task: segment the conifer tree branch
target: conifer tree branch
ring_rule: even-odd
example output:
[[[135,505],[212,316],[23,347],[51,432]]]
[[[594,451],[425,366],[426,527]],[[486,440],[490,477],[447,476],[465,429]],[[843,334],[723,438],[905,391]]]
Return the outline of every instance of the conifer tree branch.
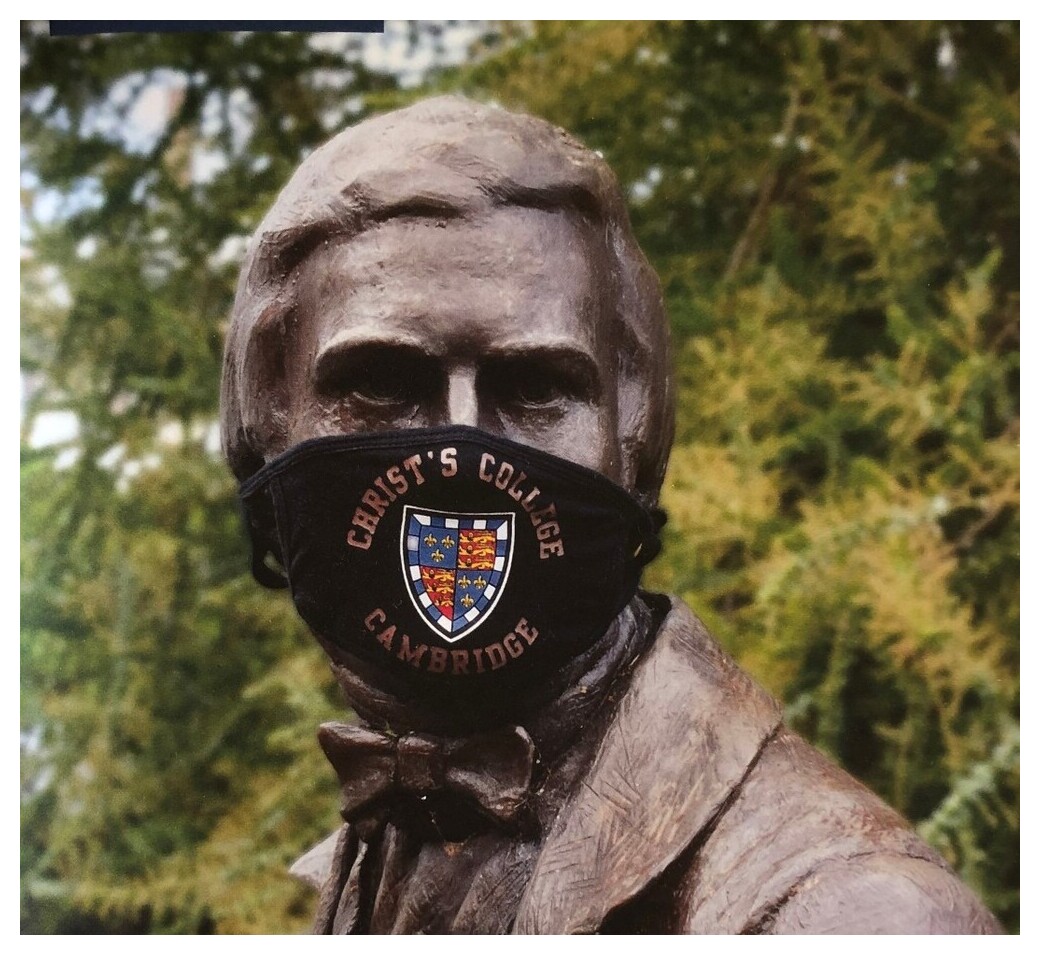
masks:
[[[775,197],[780,180],[782,152],[771,163],[759,189],[755,206],[744,230],[732,252],[723,275],[723,282],[731,281],[751,258],[760,238],[770,205]],[[800,91],[793,85],[789,93],[788,103],[779,133],[779,137],[785,146],[793,134],[800,106]]]
[[[894,103],[924,122],[947,133],[952,131],[953,123],[937,113],[924,106],[905,94],[893,88],[877,77],[869,77],[868,84],[870,89]],[[1017,175],[1019,174],[1019,165],[1009,161],[994,150],[987,150],[986,157],[1004,171]],[[1018,154],[1019,146],[1017,137],[1012,133],[1008,138],[1007,144]]]

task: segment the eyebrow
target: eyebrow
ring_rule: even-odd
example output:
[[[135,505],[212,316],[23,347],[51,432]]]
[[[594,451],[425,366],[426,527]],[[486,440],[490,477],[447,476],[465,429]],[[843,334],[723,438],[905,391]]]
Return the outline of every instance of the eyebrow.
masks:
[[[344,363],[369,351],[380,349],[392,350],[420,359],[432,357],[424,341],[405,334],[382,334],[374,330],[342,330],[318,348],[313,367],[314,381],[320,385],[334,376],[337,369]],[[596,361],[588,350],[568,339],[541,341],[520,340],[492,345],[482,354],[480,364],[522,361],[562,367],[581,375],[598,394],[601,384],[601,375]],[[434,353],[434,359],[444,357]]]
[[[520,361],[561,367],[570,373],[578,374],[598,397],[601,386],[601,377],[598,365],[593,356],[585,349],[571,341],[562,339],[555,341],[521,341],[494,346],[486,354],[486,359],[492,363]]]
[[[429,354],[420,341],[400,334],[394,335],[380,334],[365,330],[341,330],[325,343],[319,346],[313,364],[313,379],[317,385],[321,386],[333,378],[340,367],[351,359],[363,355],[367,352],[384,349],[397,351],[418,358],[424,358]]]

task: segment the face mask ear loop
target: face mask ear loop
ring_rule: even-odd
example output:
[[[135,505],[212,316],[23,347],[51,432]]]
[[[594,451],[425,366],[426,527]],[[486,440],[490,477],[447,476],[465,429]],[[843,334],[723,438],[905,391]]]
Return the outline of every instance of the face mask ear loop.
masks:
[[[243,515],[243,521],[247,529],[251,551],[251,571],[255,580],[267,589],[286,589],[289,585],[287,576],[271,567],[267,562],[268,554],[277,560],[278,556],[266,541],[264,532],[255,519],[252,510],[243,502],[239,502]]]
[[[287,589],[289,585],[288,580],[284,573],[275,570],[266,563],[267,554],[275,555],[269,550],[261,551],[254,545],[252,557],[251,570],[256,581],[266,588],[276,590]]]
[[[637,523],[638,541],[632,557],[638,561],[640,567],[644,566],[649,563],[660,553],[662,546],[659,536],[659,532],[667,520],[666,512],[657,506],[649,510],[640,507]]]

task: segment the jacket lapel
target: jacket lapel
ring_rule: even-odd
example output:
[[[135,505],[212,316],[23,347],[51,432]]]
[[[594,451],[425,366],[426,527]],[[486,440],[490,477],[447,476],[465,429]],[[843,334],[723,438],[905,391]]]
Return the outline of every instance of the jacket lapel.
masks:
[[[514,930],[518,933],[564,934],[595,932],[611,912],[635,897],[666,869],[713,819],[742,780],[764,744],[780,724],[780,706],[734,664],[687,607],[676,599],[653,645],[639,665],[588,774],[556,818],[520,904]]]

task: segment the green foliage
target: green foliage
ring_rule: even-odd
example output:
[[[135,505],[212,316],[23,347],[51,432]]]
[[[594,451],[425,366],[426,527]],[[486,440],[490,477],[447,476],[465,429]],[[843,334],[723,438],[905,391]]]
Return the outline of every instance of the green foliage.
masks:
[[[247,576],[231,483],[207,441],[215,409],[222,332],[237,268],[233,238],[247,235],[299,158],[341,124],[435,90],[457,90],[546,116],[601,151],[629,193],[635,230],[662,279],[672,321],[679,399],[678,438],[665,485],[666,547],[646,583],[685,597],[744,666],[785,702],[789,722],[905,813],[1013,930],[1018,922],[1018,328],[1018,28],[1006,23],[618,23],[506,25],[488,32],[474,60],[408,90],[363,68],[353,47],[331,53],[296,35],[54,41],[23,31],[24,363],[32,386],[25,433],[46,409],[74,410],[79,433],[67,448],[22,449],[23,927],[31,931],[287,931],[305,926],[312,900],[283,876],[286,863],[334,824],[329,774],[313,742],[314,727],[338,708],[327,672],[284,598],[262,594]],[[157,76],[168,78],[159,133],[133,135],[145,91]],[[416,30],[418,49],[437,38]]]
[[[107,483],[108,507],[77,520],[71,514],[84,470],[54,472],[51,455],[27,455],[23,467],[23,674],[30,676],[23,694],[23,725],[43,728],[38,751],[22,760],[30,789],[45,785],[28,803],[26,887],[32,899],[45,888],[60,889],[72,904],[115,926],[146,916],[152,930],[193,931],[210,921],[223,928],[274,930],[305,911],[304,900],[281,891],[272,903],[269,884],[282,881],[299,839],[316,838],[335,821],[320,793],[331,781],[313,742],[314,726],[336,706],[327,673],[287,603],[262,594],[243,570],[243,548],[231,483],[221,467],[196,441],[172,448],[120,492],[106,472],[89,475],[96,493]],[[229,882],[240,890],[229,899],[222,888]]]

